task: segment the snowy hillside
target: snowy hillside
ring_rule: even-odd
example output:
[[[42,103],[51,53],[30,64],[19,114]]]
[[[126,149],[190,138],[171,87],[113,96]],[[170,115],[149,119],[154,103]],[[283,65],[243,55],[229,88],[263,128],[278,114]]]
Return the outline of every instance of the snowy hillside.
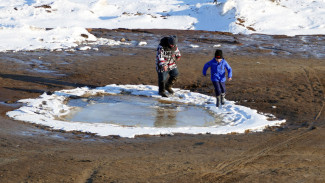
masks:
[[[198,30],[218,31],[249,34],[253,33],[294,35],[319,34],[325,34],[325,0],[262,0],[258,1],[252,0],[218,0],[216,3],[211,0],[168,0],[164,1],[152,0],[138,0],[140,1],[128,0],[119,1],[111,0],[0,0],[0,51],[13,50],[54,49],[72,47],[85,40],[96,40],[96,38],[87,32],[84,28],[101,28],[114,29],[118,28],[163,29]]]

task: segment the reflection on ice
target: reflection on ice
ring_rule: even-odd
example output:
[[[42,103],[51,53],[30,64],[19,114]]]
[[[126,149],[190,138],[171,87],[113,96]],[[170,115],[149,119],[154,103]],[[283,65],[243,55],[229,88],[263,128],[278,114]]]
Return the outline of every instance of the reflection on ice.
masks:
[[[169,102],[168,103],[160,101],[158,99],[146,97],[126,95],[111,95],[109,96],[88,98],[88,100],[84,99],[71,99],[68,103],[68,105],[78,107],[76,111],[72,112],[73,114],[68,116],[66,120],[94,123],[107,123],[116,124],[124,126],[153,127],[180,127],[191,126],[204,127],[220,125],[222,121],[220,116],[207,111],[201,107],[185,104]]]

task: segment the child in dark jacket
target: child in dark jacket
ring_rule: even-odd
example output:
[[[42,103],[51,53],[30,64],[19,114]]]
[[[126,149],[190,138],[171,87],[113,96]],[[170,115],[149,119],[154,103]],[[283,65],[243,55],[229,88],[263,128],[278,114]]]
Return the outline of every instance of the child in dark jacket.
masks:
[[[206,72],[208,68],[210,68],[211,76],[211,80],[214,86],[217,101],[216,102],[216,107],[218,107],[225,104],[225,100],[226,88],[225,84],[226,80],[226,74],[225,70],[227,70],[228,76],[228,80],[231,81],[232,79],[232,70],[230,66],[227,62],[223,57],[222,50],[217,49],[215,53],[215,57],[204,65],[203,70],[202,72],[204,76],[206,76]]]

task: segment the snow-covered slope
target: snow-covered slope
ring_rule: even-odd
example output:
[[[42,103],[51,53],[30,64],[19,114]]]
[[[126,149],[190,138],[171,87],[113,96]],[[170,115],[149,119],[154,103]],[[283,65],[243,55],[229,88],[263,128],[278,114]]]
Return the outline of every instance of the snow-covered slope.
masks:
[[[303,34],[325,34],[325,0],[251,0],[218,0],[216,3],[211,0],[167,0],[163,1],[157,0],[123,0],[119,1],[113,0],[0,0],[0,51],[11,50],[30,50],[43,48],[48,49],[53,49],[71,47],[84,40],[92,40],[96,39],[85,31],[85,28],[105,28],[109,29],[124,28],[136,28],[147,29],[151,28],[164,29],[198,30],[217,31],[248,34],[253,33],[294,35]],[[80,36],[84,34],[89,36]]]

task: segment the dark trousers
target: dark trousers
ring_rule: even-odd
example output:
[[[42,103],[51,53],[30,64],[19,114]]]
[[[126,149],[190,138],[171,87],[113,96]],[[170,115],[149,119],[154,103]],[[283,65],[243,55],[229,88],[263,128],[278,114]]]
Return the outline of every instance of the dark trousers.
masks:
[[[169,71],[162,72],[158,72],[158,83],[165,82],[169,74],[170,76],[171,77],[176,78],[179,74],[178,70],[179,69],[175,68]]]
[[[214,85],[215,91],[216,96],[220,96],[222,94],[220,93],[225,93],[226,91],[226,89],[225,82],[212,81],[213,85]]]

